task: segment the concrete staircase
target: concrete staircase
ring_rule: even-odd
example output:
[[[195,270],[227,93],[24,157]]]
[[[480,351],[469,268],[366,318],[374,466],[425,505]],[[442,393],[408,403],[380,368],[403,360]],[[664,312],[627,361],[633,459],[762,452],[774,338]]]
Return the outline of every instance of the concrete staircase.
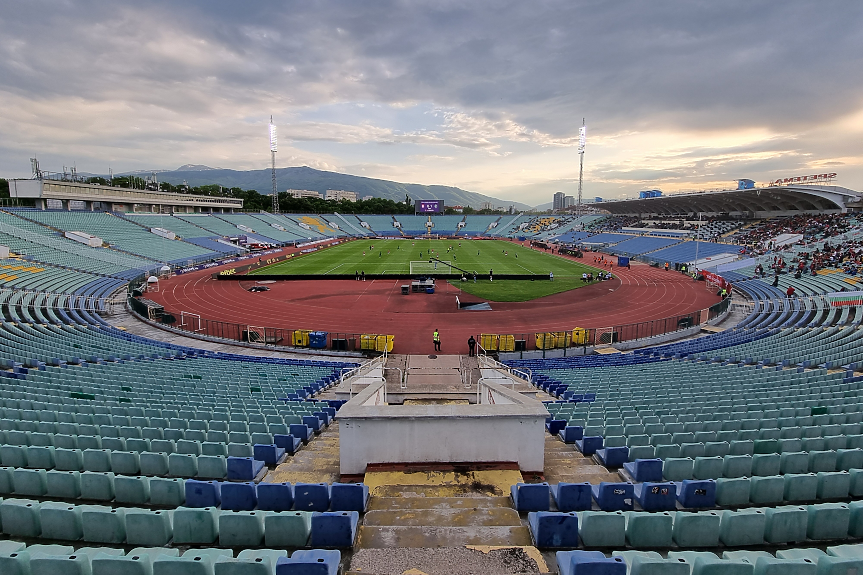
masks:
[[[339,425],[336,421],[314,438],[296,454],[267,474],[263,481],[275,483],[283,482],[326,483],[338,482],[340,477],[339,456]]]
[[[523,479],[517,470],[372,472],[366,474],[365,481],[370,487],[370,505],[364,516],[348,573],[384,575],[408,573],[434,575],[457,575],[475,573],[498,575],[548,572],[543,556],[532,546],[529,530],[513,508],[509,495],[509,486]]]

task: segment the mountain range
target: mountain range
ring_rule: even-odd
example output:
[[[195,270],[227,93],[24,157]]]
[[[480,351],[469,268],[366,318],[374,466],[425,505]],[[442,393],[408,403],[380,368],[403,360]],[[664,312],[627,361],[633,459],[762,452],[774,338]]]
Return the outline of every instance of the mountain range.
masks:
[[[280,191],[288,189],[309,190],[323,193],[327,190],[344,190],[356,192],[360,198],[370,196],[402,202],[407,194],[412,200],[425,199],[441,199],[447,206],[460,205],[480,209],[487,201],[494,207],[508,208],[511,204],[517,211],[530,210],[531,206],[517,202],[504,200],[450,186],[409,184],[319,170],[304,166],[302,167],[276,168],[277,185]],[[271,170],[267,169],[245,171],[217,168],[194,164],[188,164],[172,171],[156,171],[159,180],[174,185],[185,183],[191,186],[199,186],[211,184],[255,190],[263,194],[270,194],[272,189]],[[131,174],[142,176],[153,172],[142,170]]]

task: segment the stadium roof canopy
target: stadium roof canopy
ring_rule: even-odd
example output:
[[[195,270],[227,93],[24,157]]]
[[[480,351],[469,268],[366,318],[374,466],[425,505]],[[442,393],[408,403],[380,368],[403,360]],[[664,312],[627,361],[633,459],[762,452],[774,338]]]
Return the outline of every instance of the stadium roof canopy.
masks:
[[[739,190],[713,191],[675,194],[659,197],[602,202],[601,208],[617,215],[647,216],[652,215],[676,217],[699,213],[710,214],[740,214],[752,217],[765,217],[806,212],[842,212],[863,210],[863,194],[840,186],[798,185],[770,186]]]

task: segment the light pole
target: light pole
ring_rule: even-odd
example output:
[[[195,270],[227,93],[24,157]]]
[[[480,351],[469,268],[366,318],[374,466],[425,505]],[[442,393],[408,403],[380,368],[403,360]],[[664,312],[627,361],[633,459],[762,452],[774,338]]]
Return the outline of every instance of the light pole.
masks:
[[[272,207],[274,215],[279,213],[279,205],[277,187],[275,164],[275,154],[277,151],[277,132],[271,116],[269,126],[269,133],[271,157],[272,196]]]

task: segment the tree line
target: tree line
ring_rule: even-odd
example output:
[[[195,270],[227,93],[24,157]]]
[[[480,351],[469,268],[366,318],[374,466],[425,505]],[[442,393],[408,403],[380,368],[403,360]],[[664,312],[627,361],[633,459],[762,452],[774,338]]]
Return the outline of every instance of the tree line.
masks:
[[[373,198],[352,202],[348,200],[335,201],[318,198],[298,198],[291,196],[286,192],[279,192],[279,207],[281,212],[292,213],[330,213],[334,212],[354,214],[414,214],[414,207],[412,199],[406,196],[404,201],[397,202],[386,198]],[[247,190],[237,187],[225,187],[214,184],[200,186],[176,185],[165,182],[158,182],[158,191],[217,197],[227,197],[243,199],[243,211],[272,211],[272,197],[253,190]],[[87,179],[86,183],[138,189],[155,189],[153,183],[136,176],[116,176],[109,182],[106,178],[92,177]],[[469,215],[498,215],[506,213],[501,210],[477,210],[466,206],[459,212],[450,207],[445,207],[445,214],[450,215],[464,214]],[[0,178],[0,198],[9,198],[9,184],[6,179]],[[32,205],[32,201],[21,200],[22,204]]]

